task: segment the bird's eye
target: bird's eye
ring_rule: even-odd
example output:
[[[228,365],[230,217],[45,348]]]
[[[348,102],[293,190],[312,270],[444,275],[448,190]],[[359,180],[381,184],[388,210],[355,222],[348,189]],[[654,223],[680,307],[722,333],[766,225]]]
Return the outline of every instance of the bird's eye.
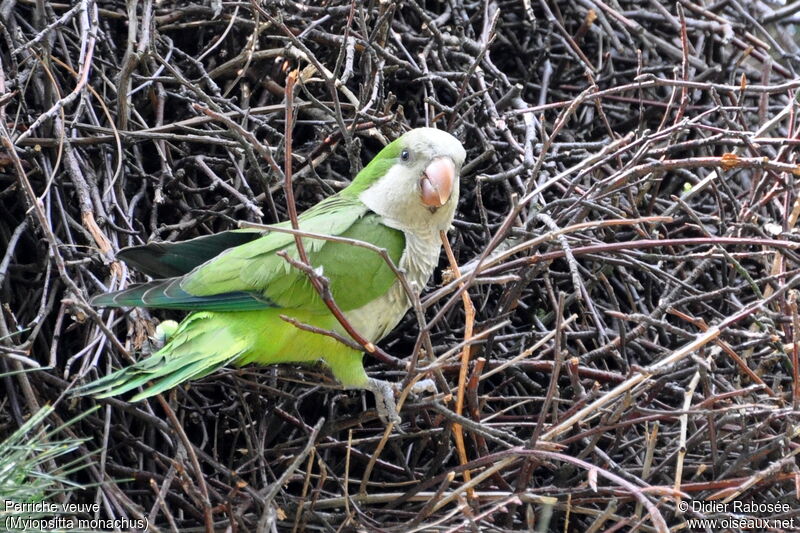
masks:
[[[400,155],[402,161],[408,161],[410,158],[410,154],[408,150],[403,150]]]

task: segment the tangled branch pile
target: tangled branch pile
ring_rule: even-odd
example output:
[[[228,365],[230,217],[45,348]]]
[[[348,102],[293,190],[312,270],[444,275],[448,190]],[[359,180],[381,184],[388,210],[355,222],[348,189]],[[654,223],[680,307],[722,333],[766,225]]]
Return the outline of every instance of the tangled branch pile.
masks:
[[[3,0],[0,4],[0,301],[0,372],[4,371],[0,435],[9,435],[43,404],[54,404],[51,422],[70,419],[97,403],[106,406],[67,428],[69,438],[88,439],[70,458],[82,466],[69,479],[92,488],[63,492],[64,501],[100,503],[99,518],[147,519],[153,531],[336,531],[339,527],[401,531],[593,530],[610,526],[653,532],[709,513],[701,509],[682,512],[681,501],[723,499],[796,505],[800,327],[795,288],[800,282],[797,191],[798,51],[793,34],[798,2],[777,10],[762,2],[584,0],[351,2],[161,2]],[[338,391],[321,366],[229,369],[145,403],[67,397],[68,389],[139,358],[158,319],[178,317],[166,312],[95,310],[86,304],[90,296],[144,279],[115,260],[115,250],[152,240],[180,240],[234,228],[239,220],[268,223],[287,219],[281,179],[256,148],[265,146],[283,169],[284,83],[291,71],[299,71],[292,159],[296,200],[302,210],[341,189],[382,145],[410,127],[432,125],[459,136],[468,151],[457,218],[450,238],[461,274],[445,271],[422,297],[427,329],[411,314],[381,346],[395,357],[409,358],[427,334],[434,353],[422,353],[412,375],[371,360],[368,370],[398,382],[420,373],[439,378],[439,393],[405,401],[402,432],[385,433],[369,395]]]

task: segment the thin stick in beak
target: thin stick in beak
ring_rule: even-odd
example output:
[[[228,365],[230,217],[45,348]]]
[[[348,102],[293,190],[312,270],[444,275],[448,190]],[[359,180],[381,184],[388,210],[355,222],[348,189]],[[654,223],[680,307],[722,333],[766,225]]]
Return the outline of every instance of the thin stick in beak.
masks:
[[[448,157],[439,157],[431,161],[426,168],[420,181],[421,195],[423,205],[430,207],[436,208],[440,207],[446,203],[450,197],[455,180],[455,166],[452,160]]]

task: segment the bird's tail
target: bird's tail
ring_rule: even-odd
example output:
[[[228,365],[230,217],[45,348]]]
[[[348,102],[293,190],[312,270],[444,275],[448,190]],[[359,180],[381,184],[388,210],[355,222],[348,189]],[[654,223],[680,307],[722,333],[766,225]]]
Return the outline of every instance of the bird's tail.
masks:
[[[189,316],[181,323],[163,347],[148,357],[128,367],[121,369],[75,390],[76,395],[92,395],[98,398],[102,398],[119,395],[142,386],[147,386],[144,390],[136,394],[130,401],[138,401],[158,394],[186,381],[200,378],[236,360],[248,349],[248,339],[239,338],[225,327],[225,320],[218,313],[208,312],[199,312]]]

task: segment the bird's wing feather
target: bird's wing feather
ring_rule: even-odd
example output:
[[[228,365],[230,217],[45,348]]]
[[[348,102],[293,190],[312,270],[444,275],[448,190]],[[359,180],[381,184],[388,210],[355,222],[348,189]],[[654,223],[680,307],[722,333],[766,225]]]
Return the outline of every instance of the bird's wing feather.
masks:
[[[324,305],[305,273],[292,266],[277,253],[282,251],[297,261],[298,255],[294,235],[283,232],[260,232],[261,237],[252,240],[252,235],[226,235],[215,240],[211,236],[166,246],[164,254],[156,258],[157,248],[135,254],[133,260],[145,263],[151,269],[179,271],[206,254],[213,257],[184,275],[135,285],[125,290],[97,296],[91,300],[92,305],[120,307],[136,306],[194,311],[239,311],[263,309],[271,307],[322,310]],[[360,307],[386,291],[395,280],[394,274],[383,258],[373,251],[350,244],[304,236],[303,242],[311,264],[330,280],[330,289],[339,307],[346,311]],[[318,204],[300,217],[300,229],[309,233],[341,237],[365,242],[386,250],[394,263],[398,263],[405,246],[403,233],[381,224],[379,216],[370,212],[356,199],[334,196]],[[237,246],[232,244],[239,239],[248,241]],[[188,255],[184,261],[179,256],[182,251]],[[288,228],[288,222],[277,225]]]
[[[256,292],[279,308],[323,309],[324,305],[306,275],[277,254],[281,250],[294,260],[298,259],[294,236],[286,233],[272,233],[251,242],[229,250],[199,267],[183,278],[181,288],[189,294],[203,297],[234,292]],[[330,280],[330,289],[338,305],[344,310],[355,309],[367,303],[387,290],[395,280],[394,274],[383,258],[372,250],[350,244],[305,236],[303,242],[311,264]],[[341,237],[365,242],[386,250],[396,265],[404,251],[405,239],[401,232],[383,225],[377,215],[371,213],[356,199],[331,197],[303,215],[300,221],[300,229],[304,232]]]
[[[117,257],[121,259],[130,266],[143,273],[154,278],[170,278],[184,275],[200,265],[215,257],[226,250],[252,241],[260,237],[264,231],[253,229],[241,229],[203,236],[180,242],[154,242],[139,246],[134,246],[126,248],[117,253]]]
[[[276,306],[262,295],[254,292],[239,291],[205,296],[196,296],[188,293],[180,287],[181,277],[169,278],[171,279],[153,281],[134,285],[122,291],[97,295],[91,299],[90,304],[99,307],[141,307],[171,309],[191,311],[196,310],[219,311],[239,311],[263,309]]]

